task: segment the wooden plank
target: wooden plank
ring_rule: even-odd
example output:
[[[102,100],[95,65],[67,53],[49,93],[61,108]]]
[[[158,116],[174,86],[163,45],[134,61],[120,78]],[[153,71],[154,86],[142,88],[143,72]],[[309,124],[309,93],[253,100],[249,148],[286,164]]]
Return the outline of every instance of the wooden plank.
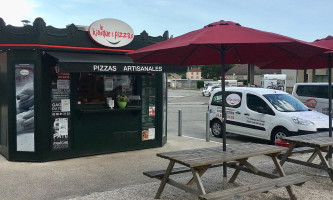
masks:
[[[166,171],[167,170],[152,170],[154,171],[149,171],[143,172],[143,174],[151,178],[157,178],[159,179],[163,177]],[[181,167],[174,167],[171,172],[170,175],[178,174],[182,173],[191,172],[191,169],[189,167],[183,166]],[[211,164],[210,168],[214,168],[223,166],[223,163],[222,163]],[[226,165],[230,165],[238,163],[237,161],[231,161],[226,163],[228,164]]]
[[[257,175],[268,178],[272,179],[277,178],[281,177],[280,176],[264,172],[259,170],[257,174],[254,173],[254,172],[247,168],[242,166],[232,165],[228,165],[228,167],[233,168],[237,170],[237,169],[245,172]]]
[[[294,159],[292,158],[287,158],[287,160],[285,161],[289,162],[302,165],[318,169],[326,170],[325,169],[323,166],[316,164],[303,161]]]
[[[303,183],[311,179],[311,178],[303,175],[293,174],[295,175],[291,175],[259,183],[250,185],[251,186],[242,186],[225,190],[223,190],[211,193],[204,195],[200,195],[199,198],[201,200],[220,200],[231,199],[239,197],[246,196],[256,193],[266,192],[270,190],[279,188],[280,187],[286,187],[294,184],[298,184]]]
[[[178,182],[169,178],[167,181],[167,183],[179,189],[186,191],[186,192],[198,195],[200,195],[200,192],[197,190],[188,186]]]
[[[170,174],[175,164],[175,162],[174,161],[170,161],[170,162],[167,168],[166,172],[161,181],[161,183],[155,196],[155,199],[159,199],[163,191],[168,179],[169,179]]]
[[[291,144],[288,150],[287,151],[282,157],[280,161],[280,165],[282,166],[288,158],[289,157],[291,153],[294,149],[296,147],[296,143],[291,143]],[[277,173],[278,168],[277,170],[276,168],[273,172],[273,173]]]
[[[229,183],[234,183],[239,174],[241,170],[240,168],[238,168],[237,168],[230,179],[229,178]],[[239,165],[240,167],[244,164],[241,163]]]
[[[192,173],[193,175],[194,181],[195,181],[198,188],[198,190],[200,193],[201,194],[206,194],[205,190],[204,188],[200,177],[198,171],[193,168],[191,168]]]
[[[317,152],[315,150],[313,153],[307,161],[308,163],[312,163],[316,157],[317,156]]]
[[[284,171],[283,170],[283,169],[278,160],[276,156],[271,156],[272,159],[276,167],[276,169],[280,175],[281,176],[285,177],[286,176]],[[286,186],[286,189],[290,197],[290,199],[297,199],[294,194],[292,188],[290,186]]]
[[[317,147],[316,151],[321,160],[321,162],[324,166],[325,170],[327,171],[329,175],[331,180],[333,181],[333,175],[332,170],[329,165],[322,153],[320,149],[318,148]]]
[[[159,154],[159,156],[164,158],[169,159],[189,167],[196,167],[201,166],[228,161],[246,158],[256,156],[274,153],[279,153],[289,149],[285,147],[280,147],[269,145],[265,145],[261,144],[261,145],[249,143],[245,145],[240,145],[236,147],[230,147],[224,152],[221,147],[220,149],[214,148],[214,153],[206,148],[203,152],[201,149],[190,151],[187,150],[185,155],[179,152],[172,153],[168,152],[167,154]]]
[[[198,171],[199,178],[200,177],[212,166],[208,165],[207,166],[203,166],[198,168],[197,170],[196,168],[194,169]],[[187,185],[190,186],[194,184],[195,182],[194,176],[190,181],[188,181]]]
[[[333,138],[328,136],[328,134],[312,134],[308,135],[304,135],[288,137],[283,137],[283,140],[285,140],[291,143],[296,143],[297,145],[311,147],[315,148],[318,147],[326,147],[332,145],[333,145]]]
[[[258,174],[259,170],[254,166],[248,162],[246,161],[248,160],[240,160],[240,163],[244,165],[249,169],[255,173],[256,174]]]
[[[149,171],[143,172],[143,174],[151,178],[154,178],[163,177],[166,171],[167,170],[156,170],[154,171]],[[173,168],[170,174],[171,175],[183,173],[188,172],[192,171],[191,170],[189,167],[176,167],[178,168]]]

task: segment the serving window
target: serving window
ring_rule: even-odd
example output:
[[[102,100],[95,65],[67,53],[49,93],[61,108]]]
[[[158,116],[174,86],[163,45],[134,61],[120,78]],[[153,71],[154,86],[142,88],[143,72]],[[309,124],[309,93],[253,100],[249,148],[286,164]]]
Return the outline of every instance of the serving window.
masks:
[[[80,73],[78,80],[78,104],[102,104],[106,105],[107,98],[111,98],[116,101],[116,96],[119,94],[126,94],[130,100],[138,100],[141,98],[138,94],[138,85],[137,76],[133,75],[106,75],[94,73]]]

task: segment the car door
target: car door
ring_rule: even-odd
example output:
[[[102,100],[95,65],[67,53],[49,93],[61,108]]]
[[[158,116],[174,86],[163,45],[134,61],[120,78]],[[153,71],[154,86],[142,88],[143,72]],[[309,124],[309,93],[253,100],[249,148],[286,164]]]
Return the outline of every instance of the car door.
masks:
[[[274,117],[275,117],[275,113],[265,101],[263,98],[255,94],[247,93],[245,97],[246,99],[246,108],[242,116],[244,117],[243,120],[245,122],[243,131],[245,131],[250,135],[256,137],[267,139],[269,139],[270,135],[271,123]]]
[[[243,113],[242,108],[243,110],[242,100],[243,94],[242,92],[230,91],[226,91],[226,95],[225,96],[226,100],[225,108],[226,106],[227,121],[226,130],[227,132],[236,133],[240,133],[242,129],[243,128],[238,125],[242,122],[242,118],[241,113]]]

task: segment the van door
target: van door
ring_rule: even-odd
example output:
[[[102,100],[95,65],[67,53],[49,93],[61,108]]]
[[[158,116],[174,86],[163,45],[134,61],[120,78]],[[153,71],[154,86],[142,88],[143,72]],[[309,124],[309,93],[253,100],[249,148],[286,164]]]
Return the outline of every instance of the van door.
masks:
[[[274,117],[275,117],[275,113],[274,112],[270,107],[262,98],[263,97],[257,96],[258,95],[248,93],[245,98],[246,98],[246,110],[243,114],[244,119],[243,119],[246,124],[246,126],[244,130],[245,131],[250,135],[257,137],[266,139],[270,139],[270,135],[271,123]]]
[[[226,96],[225,94],[226,101],[225,108],[226,106],[227,122],[226,130],[227,132],[236,133],[240,133],[242,129],[243,128],[238,125],[242,122],[242,106],[242,99],[243,95],[242,92],[226,91]]]

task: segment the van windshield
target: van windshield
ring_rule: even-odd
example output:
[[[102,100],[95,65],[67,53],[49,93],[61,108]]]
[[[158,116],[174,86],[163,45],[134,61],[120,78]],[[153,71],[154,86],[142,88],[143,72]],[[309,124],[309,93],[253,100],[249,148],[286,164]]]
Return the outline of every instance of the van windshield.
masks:
[[[277,110],[283,112],[295,112],[308,111],[308,108],[302,103],[294,97],[292,95],[286,94],[265,94],[267,95],[263,95],[274,107]]]

